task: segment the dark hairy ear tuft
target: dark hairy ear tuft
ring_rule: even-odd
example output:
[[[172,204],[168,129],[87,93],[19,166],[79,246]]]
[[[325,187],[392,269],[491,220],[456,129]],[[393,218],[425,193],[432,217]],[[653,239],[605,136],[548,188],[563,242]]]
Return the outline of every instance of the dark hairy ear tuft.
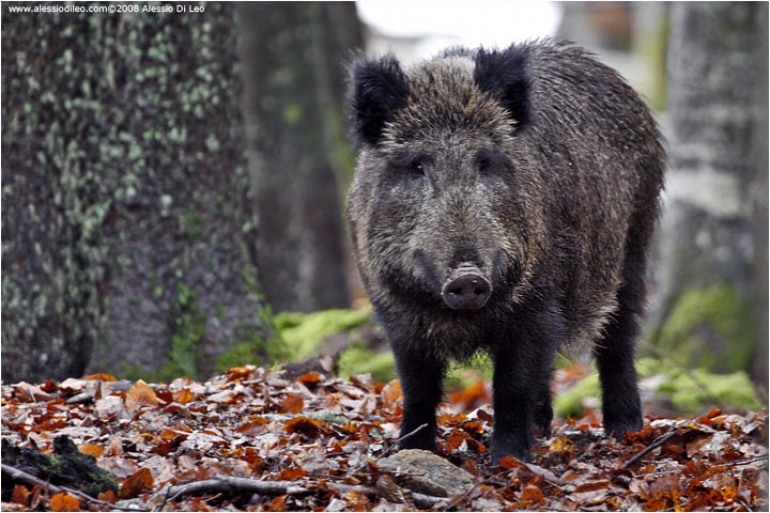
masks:
[[[407,104],[409,89],[408,79],[396,58],[390,54],[380,59],[372,60],[363,58],[353,62],[350,68],[351,85],[350,100],[354,136],[359,144],[366,143],[374,146],[380,141],[385,124],[395,119],[396,112]]]
[[[530,82],[527,71],[527,49],[523,47],[512,46],[504,50],[491,50],[479,49],[475,56],[475,64],[474,79],[480,89],[487,92],[500,102],[510,113],[519,126],[526,126],[533,118],[529,99],[530,89]]]

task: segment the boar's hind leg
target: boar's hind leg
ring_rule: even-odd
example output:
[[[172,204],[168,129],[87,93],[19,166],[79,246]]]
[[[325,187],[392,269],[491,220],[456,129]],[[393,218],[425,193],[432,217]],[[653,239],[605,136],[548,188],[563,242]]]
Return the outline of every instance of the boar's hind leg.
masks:
[[[624,272],[625,280],[618,293],[618,310],[605,328],[603,337],[594,348],[602,390],[602,405],[604,430],[608,436],[612,434],[619,440],[623,439],[625,433],[641,430],[643,424],[641,407],[634,364],[634,352],[635,340],[639,331],[639,318],[642,313],[645,299],[644,266],[644,250],[637,248],[637,252],[629,251]]]
[[[445,366],[444,362],[440,361],[425,354],[421,354],[414,351],[404,351],[394,347],[397,368],[404,396],[403,413],[400,436],[404,438],[399,443],[399,449],[423,449],[431,451],[435,450],[436,424],[436,408],[442,396],[441,385]],[[427,425],[415,433],[411,433],[424,424]]]
[[[536,425],[544,432],[549,432],[552,414],[550,398],[549,381],[554,354],[565,333],[563,318],[555,307],[534,305],[524,310],[526,314],[511,320],[509,325],[517,327],[515,333],[501,334],[492,349],[495,363],[493,383],[494,427],[491,446],[492,464],[496,464],[502,456],[512,455],[526,461],[530,459],[529,451],[532,444],[532,426]]]

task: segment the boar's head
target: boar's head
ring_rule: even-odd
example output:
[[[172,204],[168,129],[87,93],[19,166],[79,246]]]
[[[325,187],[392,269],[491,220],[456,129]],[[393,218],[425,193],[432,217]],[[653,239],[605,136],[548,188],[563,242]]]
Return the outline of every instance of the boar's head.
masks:
[[[359,270],[373,302],[397,300],[454,310],[480,310],[495,302],[508,302],[524,289],[539,255],[544,234],[543,213],[548,199],[543,188],[536,143],[532,136],[534,116],[524,56],[512,51],[457,51],[404,70],[392,55],[376,60],[360,59],[351,66],[350,104],[353,130],[360,151],[355,179],[349,196],[348,215]]]

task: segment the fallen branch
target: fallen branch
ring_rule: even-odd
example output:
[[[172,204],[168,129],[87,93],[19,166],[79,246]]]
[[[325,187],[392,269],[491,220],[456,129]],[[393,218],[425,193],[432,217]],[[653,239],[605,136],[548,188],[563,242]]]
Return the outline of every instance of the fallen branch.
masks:
[[[247,493],[265,495],[305,495],[311,493],[310,489],[299,486],[295,482],[277,481],[262,481],[226,476],[193,482],[182,485],[172,485],[163,492],[170,500],[176,500],[184,496],[222,493],[232,495]]]
[[[249,494],[255,494],[276,496],[283,495],[307,495],[313,493],[313,483],[308,486],[303,486],[293,481],[262,481],[226,476],[179,485],[171,486],[161,493],[166,496],[165,501],[177,500],[185,496],[223,493],[228,495]],[[375,488],[367,486],[340,484],[326,481],[324,485],[343,495],[350,492],[355,492],[369,496],[380,496]],[[418,507],[429,508],[449,502],[448,498],[436,497],[412,492],[412,498]]]
[[[2,474],[6,475],[14,482],[20,482],[31,486],[38,485],[42,487],[46,487],[55,493],[59,493],[63,490],[59,487],[51,484],[32,475],[6,464],[2,462]]]

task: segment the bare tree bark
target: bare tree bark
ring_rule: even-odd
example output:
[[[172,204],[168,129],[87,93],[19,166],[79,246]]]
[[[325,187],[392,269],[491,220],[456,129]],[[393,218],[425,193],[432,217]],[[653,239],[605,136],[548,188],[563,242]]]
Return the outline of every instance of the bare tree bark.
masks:
[[[345,137],[341,104],[344,87],[343,65],[352,49],[361,45],[361,31],[353,2],[297,2],[287,3],[259,2],[240,4],[239,11],[242,61],[245,84],[244,98],[250,156],[250,169],[256,193],[255,200],[258,217],[258,253],[261,285],[267,300],[274,309],[304,311],[349,306],[345,263],[346,259],[340,192],[352,167],[352,161]]]

